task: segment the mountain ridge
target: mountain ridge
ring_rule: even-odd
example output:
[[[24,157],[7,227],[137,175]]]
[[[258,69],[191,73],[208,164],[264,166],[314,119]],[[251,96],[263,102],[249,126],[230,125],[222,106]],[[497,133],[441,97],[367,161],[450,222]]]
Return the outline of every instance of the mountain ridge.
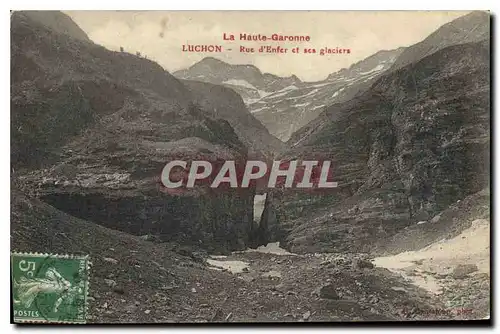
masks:
[[[392,50],[382,50],[364,59],[353,64],[349,67],[327,75],[323,81],[306,82],[302,81],[295,75],[284,77],[262,72],[256,66],[240,64],[234,65],[212,57],[206,57],[184,70],[174,72],[174,76],[182,79],[208,82],[223,85],[234,90],[241,95],[250,112],[267,128],[271,134],[283,141],[287,141],[291,134],[315,118],[321,113],[323,107],[339,99],[345,100],[355,95],[362,87],[366,86],[365,81],[371,81],[374,77],[388,68],[404,48],[400,48]],[[290,100],[297,103],[292,104]]]
[[[325,80],[316,82],[304,83],[296,86],[292,85],[280,91],[265,96],[249,105],[250,111],[265,125],[269,128],[270,132],[282,140],[287,142],[295,132],[318,117],[328,105],[353,98],[359,92],[369,87],[377,77],[389,69],[392,64],[404,48],[399,48],[394,50],[380,51],[352,65],[348,68],[329,74]]]
[[[416,62],[448,46],[459,45],[468,41],[480,41],[489,38],[490,24],[490,15],[481,11],[474,11],[445,24],[437,29],[432,33],[421,41],[413,45],[403,48],[401,53],[388,70],[387,68],[387,73],[397,70],[413,62]],[[318,127],[324,120],[331,116],[322,113],[291,135],[287,145],[294,146],[299,141],[306,137],[309,133]],[[468,29],[472,26],[477,28],[477,33],[471,35],[467,33]],[[460,23],[465,25],[459,28]]]

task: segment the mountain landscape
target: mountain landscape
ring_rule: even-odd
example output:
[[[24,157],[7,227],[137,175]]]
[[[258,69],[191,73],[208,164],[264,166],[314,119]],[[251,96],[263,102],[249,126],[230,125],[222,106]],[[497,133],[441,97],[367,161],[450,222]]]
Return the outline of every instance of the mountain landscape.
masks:
[[[284,141],[288,141],[293,134],[311,121],[318,117],[329,105],[352,99],[361,91],[368,88],[375,80],[391,66],[403,49],[403,48],[389,51],[381,51],[349,67],[328,75],[324,81],[305,83],[299,86],[293,85],[268,95],[248,106],[251,113],[265,125],[269,128],[270,132]]]
[[[373,80],[386,70],[391,67],[403,48],[390,51],[381,51],[353,65],[349,68],[328,75],[325,80],[316,82],[302,82],[296,77],[281,78],[267,73],[263,74],[254,66],[231,65],[212,58],[206,58],[185,70],[175,72],[173,76],[223,85],[232,89],[241,95],[251,113],[269,129],[270,133],[286,143],[292,134],[310,121],[316,118],[328,105],[354,97],[361,90],[369,86]]]
[[[299,194],[290,194],[298,199],[289,200],[286,193],[282,196],[283,208],[279,209],[280,220],[294,225],[286,236],[292,250],[304,243],[308,251],[313,244],[317,252],[329,249],[371,251],[372,242],[387,237],[412,224],[431,219],[449,205],[489,186],[489,84],[489,45],[486,40],[446,48],[415,63],[382,77],[366,92],[353,100],[331,106],[325,113],[324,122],[313,127],[283,158],[288,159],[304,159],[315,156],[326,156],[336,163],[334,171],[339,187],[330,193],[315,197]],[[419,75],[416,86],[412,75]]]
[[[112,51],[94,43],[70,17],[59,11],[34,12],[22,11],[11,14],[11,251],[90,255],[92,262],[89,299],[89,323],[384,321],[464,319],[489,319],[490,309],[490,57],[490,14],[476,11],[449,22],[415,45],[382,51],[313,83],[301,81],[297,76],[281,77],[263,72],[253,65],[234,65],[209,57],[173,74],[141,55]],[[234,188],[220,193],[202,184],[180,193],[162,187],[159,178],[167,161],[178,160],[330,160],[338,187],[315,193],[290,189]]]
[[[284,78],[268,73],[263,73],[256,67],[252,65],[232,65],[211,57],[207,57],[187,69],[174,72],[173,75],[179,78],[189,80],[209,82],[214,84],[226,86],[236,91],[243,99],[245,103],[249,104],[262,98],[272,93],[293,85],[299,85],[303,82],[295,76]]]

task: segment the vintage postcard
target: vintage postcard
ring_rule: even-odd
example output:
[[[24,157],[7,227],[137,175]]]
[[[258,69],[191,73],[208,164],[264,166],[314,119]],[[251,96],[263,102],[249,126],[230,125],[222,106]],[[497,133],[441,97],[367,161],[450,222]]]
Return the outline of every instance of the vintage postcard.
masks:
[[[216,323],[335,323],[482,320],[490,319],[490,220],[491,14],[485,11],[11,11],[11,302],[13,323],[73,324]]]

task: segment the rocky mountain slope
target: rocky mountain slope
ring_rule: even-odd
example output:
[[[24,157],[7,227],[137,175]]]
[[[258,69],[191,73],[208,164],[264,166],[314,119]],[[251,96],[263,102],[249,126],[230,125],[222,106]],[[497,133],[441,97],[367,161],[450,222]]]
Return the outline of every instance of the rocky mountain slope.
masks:
[[[329,75],[326,80],[315,82],[302,82],[295,76],[284,78],[267,73],[262,74],[259,69],[251,65],[232,65],[210,57],[206,58],[187,69],[175,72],[174,75],[179,78],[212,83],[230,88],[240,95],[254,117],[258,119],[269,131],[273,135],[283,141],[287,141],[294,132],[315,118],[323,111],[325,107],[333,103],[350,99],[360,91],[369,87],[373,80],[390,67],[404,48],[389,51],[381,51],[355,64],[348,68]],[[273,147],[277,145],[273,142]]]
[[[328,106],[350,100],[370,87],[381,74],[388,70],[395,70],[417,61],[445,47],[481,40],[489,37],[489,16],[487,12],[475,11],[444,25],[429,37],[411,47],[379,52],[345,69],[331,74],[324,80],[316,82],[302,82],[294,76],[282,78],[268,74],[263,74],[253,65],[231,65],[213,58],[206,58],[187,69],[175,72],[176,77],[225,85],[231,88],[241,95],[248,108],[255,117],[264,124],[271,134],[283,141],[288,141],[292,136],[296,137],[309,128],[315,127],[315,121],[309,127],[308,123],[315,120]],[[293,145],[297,142],[293,138],[289,144]]]
[[[182,80],[182,83],[192,92],[193,100],[196,104],[201,106],[206,113],[211,113],[213,118],[221,118],[227,120],[243,143],[249,148],[249,155],[256,159],[269,159],[284,149],[286,145],[271,134],[253,115],[249,113],[241,97],[233,90],[223,86],[198,81]]]
[[[264,97],[257,101],[250,103],[248,107],[252,114],[264,124],[272,134],[284,141],[289,140],[293,133],[316,118],[330,105],[351,99],[360,92],[366,89],[385,71],[390,68],[404,48],[400,48],[395,50],[381,51],[363,60],[337,72],[331,74],[323,81],[302,83],[302,85],[291,85]]]
[[[17,251],[91,255],[89,310],[91,323],[389,321],[475,319],[489,317],[489,215],[490,71],[488,39],[447,47],[376,78],[353,99],[326,107],[315,127],[308,127],[281,158],[332,159],[335,180],[341,187],[322,193],[272,191],[266,195],[260,227],[253,223],[254,189],[215,193],[201,185],[192,190],[173,194],[157,184],[164,163],[173,159],[248,159],[251,154],[267,154],[267,135],[249,114],[232,88],[190,80],[178,80],[155,63],[127,53],[113,52],[64,31],[78,31],[72,22],[62,21],[54,31],[43,18],[34,19],[24,13],[12,14],[11,115],[11,249]],[[289,250],[266,248],[248,249],[275,239]],[[421,282],[438,284],[442,292],[439,296]],[[371,64],[360,62],[358,74],[371,71]],[[466,248],[481,242],[480,253]],[[418,252],[389,255],[414,249]]]
[[[471,13],[458,18],[444,25],[437,30],[422,41],[405,49],[393,65],[391,70],[398,69],[423,58],[441,49],[454,45],[478,41],[490,38],[490,16],[488,12],[482,11],[475,11]]]
[[[316,124],[282,157],[288,159],[305,159],[320,156],[334,161],[333,173],[339,187],[326,194],[315,196],[301,193],[273,194],[273,202],[278,220],[285,230],[282,240],[293,251],[317,251],[372,250],[376,240],[385,240],[409,225],[428,220],[451,204],[486,187],[489,182],[490,105],[489,52],[489,40],[451,46],[379,78],[369,90],[349,101],[330,106]]]
[[[163,192],[158,183],[163,166],[170,160],[219,159],[246,160],[249,151],[258,151],[257,146],[245,145],[231,126],[235,115],[223,120],[226,104],[242,101],[225,91],[229,98],[211,97],[211,92],[195,85],[188,88],[154,62],[127,53],[113,52],[92,43],[61,33],[21,12],[12,14],[11,113],[11,156],[14,173],[13,178],[18,179],[26,190],[34,193],[63,211],[106,226],[139,235],[154,234],[165,240],[175,240],[204,246],[215,251],[244,248],[251,244],[253,225],[253,190],[211,194],[207,187],[200,187],[185,196],[178,196]],[[206,103],[221,111],[217,114],[203,108]],[[66,22],[69,31],[77,31],[76,25]],[[252,129],[254,136],[260,139],[259,129]],[[251,136],[241,136],[249,144]],[[245,116],[242,108],[238,114]]]
[[[59,11],[46,11],[22,11],[22,14],[30,19],[43,25],[58,33],[67,35],[73,38],[88,42],[92,42],[87,35],[79,26],[75,24],[69,16]]]
[[[422,41],[416,44],[406,48],[400,48],[400,53],[398,57],[393,60],[393,64],[387,69],[387,73],[394,71],[411,63],[416,62],[427,56],[444,48],[449,46],[471,42],[475,42],[487,39],[489,39],[490,25],[490,18],[487,12],[476,11],[458,18],[442,26]],[[312,131],[324,122],[328,122],[329,115],[325,114],[320,114],[310,122],[292,134],[288,144],[292,146],[296,145]],[[374,83],[372,81],[360,88],[358,92],[368,89]],[[413,80],[417,80],[416,76]]]

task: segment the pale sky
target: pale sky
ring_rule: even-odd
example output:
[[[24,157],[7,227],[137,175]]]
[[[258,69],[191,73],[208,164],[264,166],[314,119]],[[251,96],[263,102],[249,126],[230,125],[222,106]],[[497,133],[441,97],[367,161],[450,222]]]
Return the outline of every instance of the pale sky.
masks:
[[[263,72],[267,72],[282,76],[296,75],[301,79],[307,81],[323,80],[330,74],[361,60],[380,50],[388,50],[413,44],[422,40],[442,25],[469,12],[461,11],[278,11],[204,11],[65,11],[89,36],[94,42],[113,50],[118,50],[121,45],[129,52],[139,51],[150,59],[154,60],[170,72],[186,68],[207,56],[211,56],[232,64],[253,64]],[[350,54],[337,54],[321,56],[317,54],[292,54],[289,49],[288,54],[244,54],[238,52],[240,45],[257,48],[262,45],[282,46],[290,48],[295,46],[319,49],[340,47],[352,49]],[[274,33],[286,35],[310,35],[310,42],[258,42],[238,41],[230,42],[222,40],[223,33],[238,35],[241,33],[270,35]],[[220,45],[233,50],[222,53],[194,53],[182,52],[182,44],[207,44]]]

